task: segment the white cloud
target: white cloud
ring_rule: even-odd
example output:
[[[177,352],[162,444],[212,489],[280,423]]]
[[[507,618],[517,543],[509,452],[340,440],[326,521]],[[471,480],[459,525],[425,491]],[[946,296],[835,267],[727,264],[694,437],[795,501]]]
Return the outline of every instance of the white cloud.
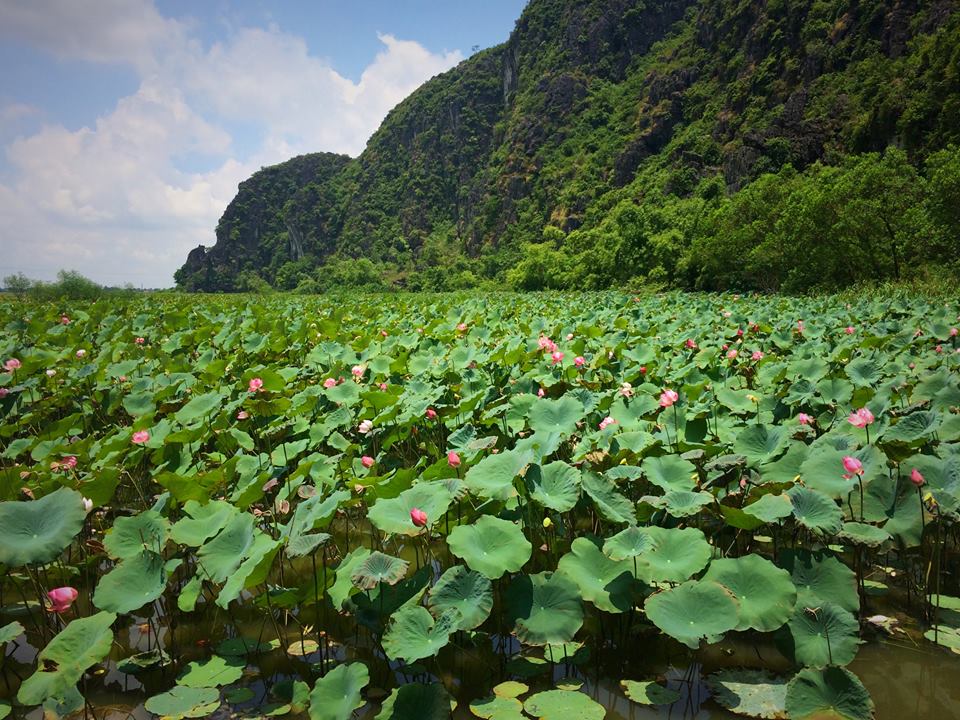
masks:
[[[241,28],[224,41],[204,50],[178,22],[161,17],[150,3],[115,0],[97,5],[100,28],[86,22],[79,4],[68,0],[40,3],[16,0],[0,8],[0,27],[63,57],[133,64],[141,75],[140,87],[90,127],[71,131],[59,125],[46,125],[34,134],[14,140],[5,149],[14,180],[0,187],[0,245],[2,274],[21,269],[30,276],[50,278],[61,268],[73,268],[103,282],[167,286],[191,247],[214,244],[214,226],[242,180],[261,167],[303,152],[324,150],[357,154],[388,111],[422,82],[462,60],[459,52],[434,54],[416,43],[381,34],[383,46],[356,83],[342,76],[309,49],[303,39],[275,28]],[[239,148],[226,128],[237,122],[255,126],[262,136],[258,148]],[[180,170],[195,167],[199,157],[210,168],[202,172]]]

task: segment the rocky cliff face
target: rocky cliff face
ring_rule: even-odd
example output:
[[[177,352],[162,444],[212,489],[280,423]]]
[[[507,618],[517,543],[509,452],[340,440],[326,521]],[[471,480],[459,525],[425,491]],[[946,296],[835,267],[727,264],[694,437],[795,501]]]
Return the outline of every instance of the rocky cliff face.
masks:
[[[959,26],[955,4],[946,0],[747,0],[531,0],[506,43],[479,53],[426,83],[391,111],[358,159],[328,154],[306,155],[261,171],[245,182],[219,222],[213,248],[193,250],[176,276],[180,287],[201,290],[235,290],[243,273],[254,273],[274,286],[290,288],[333,259],[366,257],[390,271],[391,282],[401,285],[439,254],[465,256],[474,272],[496,279],[515,261],[518,247],[550,235],[584,232],[602,222],[609,207],[629,197],[640,206],[657,192],[685,196],[710,178],[720,178],[729,193],[788,163],[797,168],[895,144],[907,147],[918,163],[929,151],[960,140]]]

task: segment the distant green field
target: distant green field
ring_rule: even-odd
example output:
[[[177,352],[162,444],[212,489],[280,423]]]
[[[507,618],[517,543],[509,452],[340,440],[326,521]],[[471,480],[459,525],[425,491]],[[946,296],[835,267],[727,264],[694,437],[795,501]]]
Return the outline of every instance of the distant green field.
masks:
[[[354,713],[416,720],[470,715],[498,720],[619,717],[643,704],[655,718],[704,708],[707,717],[819,717],[868,718],[906,712],[883,690],[896,667],[869,662],[889,634],[923,649],[942,672],[960,673],[960,617],[956,523],[960,500],[960,303],[892,296],[799,299],[776,296],[586,293],[252,298],[160,295],[85,303],[0,303],[0,564],[0,641],[7,644],[0,719],[17,706],[42,706],[54,715],[138,706],[163,717],[280,716],[346,720]],[[930,693],[924,712],[947,718],[950,701]]]

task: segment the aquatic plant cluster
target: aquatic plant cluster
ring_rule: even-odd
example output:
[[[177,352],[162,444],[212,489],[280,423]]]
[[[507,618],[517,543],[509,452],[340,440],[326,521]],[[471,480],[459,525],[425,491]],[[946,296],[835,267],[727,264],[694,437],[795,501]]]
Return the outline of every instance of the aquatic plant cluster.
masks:
[[[572,668],[603,648],[664,641],[689,659],[726,637],[773,644],[792,670],[775,676],[760,665],[710,674],[711,701],[743,716],[872,718],[873,701],[849,665],[872,628],[891,630],[898,621],[876,612],[877,597],[902,610],[929,642],[960,652],[960,609],[954,572],[960,485],[960,360],[957,304],[897,297],[825,298],[671,294],[647,298],[597,293],[544,295],[440,295],[290,299],[150,297],[72,304],[0,304],[0,501],[0,643],[7,645],[0,718],[18,706],[41,706],[49,716],[97,712],[91,688],[105,674],[139,679],[130,702],[164,718],[205,717],[219,712],[345,720],[365,705],[381,719],[449,717],[455,699],[481,719],[602,718],[606,710],[556,667]],[[446,669],[474,647],[500,659],[482,696],[463,698]],[[635,676],[626,667],[621,692],[633,703],[668,706],[680,697],[662,678]],[[209,642],[189,643],[182,636],[193,615],[211,618]],[[270,678],[267,657],[296,658],[295,671]]]

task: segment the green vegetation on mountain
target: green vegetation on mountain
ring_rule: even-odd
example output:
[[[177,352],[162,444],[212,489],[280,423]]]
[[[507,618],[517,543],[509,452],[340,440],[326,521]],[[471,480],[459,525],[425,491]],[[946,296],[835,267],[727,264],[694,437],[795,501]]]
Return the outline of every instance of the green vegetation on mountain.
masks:
[[[176,276],[179,287],[192,290],[297,289],[306,292],[346,286],[373,289],[456,289],[495,285],[519,288],[597,288],[653,282],[693,288],[777,289],[794,292],[956,271],[960,258],[960,13],[952,0],[723,0],[531,0],[507,43],[481,52],[426,83],[390,112],[359,158],[314,153],[262,170],[245,182],[218,225],[216,246],[194,249]]]

